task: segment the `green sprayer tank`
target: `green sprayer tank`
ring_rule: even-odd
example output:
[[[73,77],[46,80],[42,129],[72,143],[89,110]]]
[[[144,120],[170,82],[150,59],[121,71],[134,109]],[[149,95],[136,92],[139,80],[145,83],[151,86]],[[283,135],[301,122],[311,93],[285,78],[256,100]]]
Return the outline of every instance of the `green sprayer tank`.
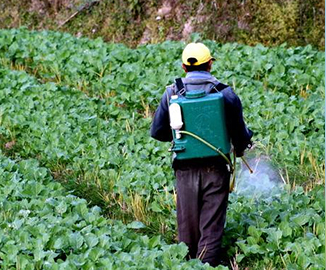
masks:
[[[215,93],[207,95],[204,90],[193,90],[191,91],[187,91],[185,96],[178,96],[176,95],[171,97],[169,111],[174,144],[171,150],[175,152],[176,156],[176,159],[183,160],[197,158],[211,157],[218,156],[219,154],[199,140],[189,135],[178,132],[180,131],[186,131],[196,135],[203,139],[217,148],[225,154],[230,153],[230,142],[225,123],[224,102],[223,95],[220,93]]]

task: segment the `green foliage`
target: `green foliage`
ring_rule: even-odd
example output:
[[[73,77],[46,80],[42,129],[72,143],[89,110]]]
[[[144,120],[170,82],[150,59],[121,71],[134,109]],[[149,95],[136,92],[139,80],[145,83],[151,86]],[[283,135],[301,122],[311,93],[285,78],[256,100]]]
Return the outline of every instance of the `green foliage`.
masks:
[[[61,113],[65,119],[69,111],[63,107],[79,107],[78,102],[64,98],[72,92],[87,103],[91,102],[73,89],[78,89],[95,98],[92,105],[80,105],[82,112],[86,108],[91,108],[88,117],[99,116],[94,118],[93,137],[99,149],[107,140],[99,139],[96,126],[108,120],[110,125],[124,126],[132,132],[140,132],[138,142],[148,142],[147,133],[142,133],[141,128],[148,129],[150,121],[149,109],[154,109],[163,92],[162,88],[176,77],[182,75],[180,67],[181,63],[180,59],[183,43],[166,42],[158,45],[147,45],[134,50],[129,49],[122,45],[105,44],[99,39],[93,41],[72,38],[70,35],[50,32],[34,33],[23,30],[2,31],[0,55],[5,63],[20,67],[35,75],[43,82],[53,81],[63,90],[59,90],[63,100]],[[219,45],[213,42],[207,42],[218,59],[214,65],[213,74],[222,81],[233,86],[243,101],[247,121],[255,133],[257,144],[278,163],[290,173],[291,182],[297,181],[309,184],[312,179],[318,181],[324,178],[322,165],[324,158],[322,148],[324,144],[323,132],[324,128],[323,106],[324,86],[324,53],[314,50],[311,46],[286,49],[284,46],[269,49],[260,45],[253,47],[234,44]],[[73,148],[74,143],[70,147],[58,141],[61,146],[61,161],[65,155],[64,152]],[[118,140],[111,143],[116,152],[122,143]],[[131,155],[137,155],[137,150],[131,141]],[[130,142],[125,133],[121,134],[122,141]],[[40,143],[35,143],[30,149],[39,149]],[[78,124],[72,116],[72,129]],[[121,160],[112,162],[120,168]],[[89,119],[85,118],[86,126],[89,131]],[[156,143],[150,142],[151,148],[157,147]],[[149,158],[148,163],[157,164],[146,154]],[[94,154],[86,153],[90,156],[97,157],[96,150]],[[65,160],[74,158],[67,154]],[[50,130],[51,135],[60,132]],[[54,89],[54,85],[49,84],[46,86]],[[49,102],[55,102],[51,96]],[[72,130],[71,134],[75,136],[76,132]],[[54,115],[58,109],[54,108]]]
[[[186,252],[184,245],[168,246],[157,237],[150,238],[132,233],[129,229],[144,233],[161,233],[168,242],[173,242],[176,232],[174,185],[166,144],[159,143],[149,138],[149,131],[153,110],[157,106],[166,85],[182,74],[180,57],[184,44],[179,42],[167,42],[160,44],[142,46],[133,50],[121,44],[106,44],[100,39],[90,40],[56,32],[31,32],[24,29],[0,31],[0,143],[4,153],[22,161],[17,164],[2,157],[0,176],[0,198],[9,208],[1,208],[0,214],[4,222],[25,231],[25,221],[15,217],[18,211],[35,209],[35,223],[41,227],[28,232],[32,237],[30,249],[20,249],[15,231],[5,225],[6,233],[0,233],[0,257],[9,268],[17,264],[37,269],[45,269],[47,260],[53,269],[64,267],[71,269],[81,266],[88,269],[112,264],[112,269],[130,268],[141,269],[147,264],[154,269],[201,269],[198,261],[182,262]],[[236,44],[217,44],[212,41],[205,41],[217,58],[212,73],[223,82],[232,85],[242,101],[247,124],[255,131],[256,154],[264,153],[271,156],[274,162],[288,174],[289,181],[314,186],[323,179],[324,115],[323,111],[324,81],[324,53],[314,50],[311,46],[291,48],[269,48],[259,45],[252,47]],[[288,263],[292,269],[317,269],[324,261],[324,230],[321,226],[325,211],[323,194],[318,187],[306,195],[300,188],[293,193],[285,191],[270,195],[269,198],[250,198],[240,195],[231,196],[225,243],[228,248],[232,242],[238,247],[229,249],[230,256],[237,254],[237,264],[260,269],[266,264],[278,269]],[[93,203],[100,204],[107,216],[121,219],[129,225],[114,227],[115,233],[105,233],[104,241],[99,235],[107,223],[116,226],[113,221],[105,221],[96,208],[88,208],[86,202],[71,195],[65,196],[61,185],[55,184],[48,172]],[[46,229],[49,223],[58,225]],[[305,256],[304,246],[309,247]],[[107,241],[111,246],[105,249]]]
[[[299,8],[299,1],[286,1],[282,2],[272,1],[263,1],[257,0],[252,2],[252,6],[254,7],[253,14],[254,19],[250,27],[251,28],[250,33],[244,34],[243,40],[247,41],[249,44],[260,43],[264,43],[269,46],[278,44],[286,42],[290,44],[295,44],[297,36],[297,23],[296,21]]]
[[[301,45],[306,43],[313,44],[320,49],[325,48],[325,1],[311,0],[307,1],[299,1],[299,11],[297,19],[298,23],[298,35],[302,41]]]
[[[325,228],[324,224],[325,212],[325,205],[324,190],[321,186],[306,194],[300,186],[293,191],[280,191],[275,189],[273,192],[263,195],[259,194],[254,197],[232,194],[228,214],[228,218],[226,226],[226,232],[225,243],[231,242],[235,242],[238,255],[236,259],[239,264],[244,266],[251,265],[255,266],[255,269],[262,269],[267,265],[272,265],[276,269],[321,269],[325,263],[325,247],[324,243],[325,235]]]
[[[102,217],[100,207],[89,208],[86,201],[67,193],[60,184],[54,182],[47,169],[40,167],[36,160],[27,160],[15,162],[5,157],[0,152],[0,264],[3,269],[114,269],[183,269],[213,269],[207,265],[203,265],[197,260],[186,262],[182,259],[186,256],[187,250],[185,244],[167,245],[157,236],[151,238],[137,234],[129,230],[120,222],[106,219]]]

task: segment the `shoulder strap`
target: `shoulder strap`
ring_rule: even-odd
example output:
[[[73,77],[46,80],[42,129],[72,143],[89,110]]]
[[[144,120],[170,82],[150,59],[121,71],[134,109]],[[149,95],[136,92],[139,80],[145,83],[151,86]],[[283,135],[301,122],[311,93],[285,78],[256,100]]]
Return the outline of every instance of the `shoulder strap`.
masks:
[[[171,96],[175,94],[175,87],[174,85],[170,85],[166,87],[166,92],[165,90],[167,105],[167,109],[169,106],[169,104]],[[170,90],[172,91],[169,91]]]
[[[175,79],[176,90],[176,94],[182,95],[182,96],[184,95],[186,91],[185,86],[183,83],[182,79],[180,78],[176,78],[178,79]]]
[[[229,86],[219,82],[215,83],[214,82],[214,87],[212,89],[216,90],[216,92],[219,92],[223,90],[228,87],[229,87]]]

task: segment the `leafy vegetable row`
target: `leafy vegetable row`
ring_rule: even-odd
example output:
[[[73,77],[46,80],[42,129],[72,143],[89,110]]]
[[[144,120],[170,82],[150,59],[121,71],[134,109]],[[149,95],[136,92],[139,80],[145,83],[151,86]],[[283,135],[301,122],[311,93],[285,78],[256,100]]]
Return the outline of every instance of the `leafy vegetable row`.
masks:
[[[324,73],[324,53],[314,50],[311,46],[292,48],[279,47],[275,48],[267,48],[260,45],[253,47],[236,44],[219,45],[211,41],[205,41],[217,59],[213,67],[212,73],[223,82],[233,86],[243,102],[247,122],[255,134],[256,144],[283,168],[283,174],[290,174],[292,181],[303,183],[318,182],[323,178],[324,170],[320,164],[324,163],[323,145],[324,137],[323,133],[324,125],[323,101],[325,84]],[[175,77],[182,76],[181,62],[180,57],[184,43],[178,42],[165,42],[161,44],[142,46],[133,50],[119,44],[107,44],[100,40],[79,39],[67,34],[55,32],[31,32],[25,29],[14,29],[10,30],[1,30],[0,41],[0,56],[4,65],[19,69],[24,69],[35,76],[42,82],[54,81],[57,85],[81,90],[89,96],[103,98],[109,107],[110,114],[131,118],[132,115],[149,117],[151,112],[156,106],[164,90],[165,85],[172,82]],[[139,131],[143,126],[136,121],[135,128]]]
[[[159,182],[163,177],[164,171],[157,171],[151,182],[141,177],[149,174],[137,169],[138,160],[143,159],[141,150],[135,161],[131,157],[128,148],[134,146],[134,133],[126,139],[124,144],[113,153],[109,143],[106,147],[96,148],[96,140],[88,141],[82,134],[92,135],[90,128],[95,125],[100,131],[104,127],[102,121],[107,125],[110,121],[91,116],[95,99],[89,99],[79,92],[61,88],[51,83],[41,85],[26,73],[2,69],[0,73],[7,98],[1,100],[4,110],[15,110],[16,114],[3,114],[2,123],[10,123],[9,127],[2,126],[2,134],[13,136],[17,141],[11,149],[7,151],[18,158],[33,155],[52,170],[58,166],[72,172],[66,178],[75,181],[86,181],[89,188],[93,182],[86,175],[96,175],[99,192],[122,205],[136,203],[137,196],[144,196],[148,209],[144,207],[145,215],[141,217],[135,210],[134,218],[144,217],[142,222],[151,227],[151,219],[157,218],[164,221],[168,231],[175,231],[173,210],[174,206],[173,196],[169,191],[173,191],[173,182]],[[257,269],[267,264],[276,267],[291,265],[291,269],[318,269],[324,262],[324,201],[322,189],[318,187],[306,195],[301,188],[294,192],[279,191],[266,197],[251,197],[237,194],[231,195],[226,227],[225,247],[229,247],[231,242],[238,246],[237,251],[231,244],[230,255],[238,254],[236,258],[238,264],[251,265]],[[87,209],[85,200],[81,210],[75,206],[77,198],[71,195],[67,197],[62,196],[63,190],[59,184],[54,184],[46,169],[38,167],[38,161],[21,161],[26,170],[21,171],[21,179],[31,177],[32,183],[24,185],[21,189],[32,201],[41,194],[45,197],[37,203],[41,213],[35,213],[37,224],[43,216],[44,203],[53,202],[53,207],[63,214],[70,213],[64,220],[64,225],[58,225],[57,229],[62,236],[62,226],[75,230],[79,220],[75,218],[79,215],[87,220]],[[89,256],[88,250],[82,249],[82,237],[71,241],[69,235],[76,235],[70,231],[56,241],[60,251],[43,251],[51,257],[41,257],[54,263],[70,264],[66,257],[69,253],[72,245],[76,245],[76,252],[82,252],[80,261],[93,265],[85,258]],[[7,248],[7,242],[12,243],[15,232],[0,241],[4,247],[3,264],[18,259],[8,255],[18,253],[13,244]],[[79,137],[86,141],[87,153],[94,152],[94,163],[89,161],[92,155],[79,152],[67,142]],[[12,177],[8,178],[1,176],[2,185],[1,190],[6,193],[19,190],[16,186],[10,186],[14,182]],[[119,157],[124,147],[124,160],[114,166],[107,168],[105,159],[100,163],[95,156],[106,157],[108,160]],[[33,265],[38,251],[32,243],[29,257],[18,258],[23,265]],[[8,213],[9,209],[15,209],[14,205],[9,205],[0,213],[5,217],[4,222],[8,224],[15,222],[20,229],[23,223],[14,219]],[[11,172],[17,168],[14,162],[5,160],[1,163],[5,171],[9,167]],[[152,176],[159,165],[144,165]],[[132,167],[124,174],[119,168],[124,162]],[[135,222],[130,224],[130,228],[143,228],[144,224]],[[117,131],[126,132],[114,126],[116,132],[112,138],[117,139],[121,134]],[[76,111],[75,117],[70,117],[64,109]],[[42,181],[48,183],[47,192],[42,191]],[[42,235],[49,234],[50,228],[43,227]],[[54,196],[51,192],[60,195],[59,199],[52,200]],[[55,245],[46,237],[50,249]],[[57,222],[44,213],[53,225]],[[114,211],[114,206],[106,205],[109,211]],[[153,150],[159,160],[159,149]],[[110,151],[111,155],[104,156],[105,151]],[[13,201],[21,201],[21,198],[14,197]],[[184,257],[185,251],[180,253],[180,259]],[[83,161],[82,165],[77,166],[77,161]],[[41,102],[45,104],[47,110],[43,109]],[[94,223],[97,228],[103,223]],[[110,179],[112,184],[104,185]],[[22,209],[27,213],[31,208]],[[24,97],[24,102],[16,102]],[[47,134],[54,135],[49,140]],[[66,139],[58,143],[64,135]],[[101,137],[103,142],[111,142]],[[91,212],[99,212],[99,207]],[[77,141],[75,147],[83,142]],[[30,118],[29,124],[23,124]],[[110,122],[119,122],[113,118]],[[6,162],[12,164],[7,168]],[[7,194],[3,200],[8,201]],[[248,194],[256,194],[254,190]],[[130,208],[131,212],[138,208]],[[41,237],[39,233],[34,238]],[[59,155],[62,151],[66,155]],[[99,173],[95,170],[100,167]],[[118,178],[107,179],[114,176]],[[101,222],[106,221],[101,217]],[[78,128],[75,122],[77,118]],[[99,132],[95,136],[101,136]]]
[[[148,143],[148,134],[147,130],[150,119],[136,116],[130,118],[122,113],[117,117],[115,113],[116,108],[106,101],[94,98],[90,99],[79,91],[73,90],[50,83],[41,84],[24,72],[1,69],[0,74],[0,89],[5,94],[0,97],[2,116],[1,135],[13,146],[3,149],[9,154],[24,158],[35,157],[53,173],[60,180],[69,181],[84,187],[87,195],[93,187],[95,196],[89,196],[90,200],[94,202],[101,196],[104,207],[115,208],[119,211],[127,214],[132,213],[133,218],[149,224],[146,212],[162,212],[163,223],[174,224],[173,199],[173,181],[168,159],[162,160],[165,151],[157,147],[155,142]],[[137,211],[139,207],[144,208],[145,213]]]
[[[245,266],[250,265],[255,269],[297,269],[308,269],[313,270],[322,269],[325,262],[325,228],[324,224],[325,214],[325,207],[324,188],[320,186],[314,189],[307,194],[304,192],[302,187],[298,187],[292,192],[288,187],[284,190],[273,189],[272,192],[261,193],[253,190],[246,195],[232,194],[227,218],[225,243],[231,243],[234,238],[236,245],[239,249],[237,253],[236,260],[239,264]]]
[[[144,46],[134,50],[115,44],[106,44],[99,40],[78,39],[66,34],[51,32],[30,32],[24,29],[0,31],[0,142],[4,153],[18,159],[36,159],[58,180],[69,186],[94,204],[100,205],[108,216],[129,222],[134,221],[130,227],[154,234],[160,233],[170,242],[174,242],[175,224],[175,193],[167,146],[150,139],[148,132],[151,120],[151,113],[163,92],[165,84],[182,75],[179,60],[183,44],[175,42]],[[251,47],[235,44],[219,45],[206,40],[217,59],[213,72],[221,81],[231,84],[242,99],[248,124],[255,132],[257,150],[254,154],[268,154],[282,166],[281,171],[289,173],[289,180],[307,184],[316,183],[323,179],[324,141],[323,96],[324,84],[324,53],[309,48],[266,48],[261,46]],[[229,248],[230,243],[235,242],[238,247],[237,251],[231,247],[230,256],[237,254],[237,261],[240,265],[261,268],[267,265],[276,268],[302,269],[302,267],[317,269],[324,261],[324,231],[320,225],[324,217],[323,196],[318,187],[307,195],[300,190],[294,193],[283,192],[269,198],[249,198],[238,194],[230,198],[229,215],[227,219],[225,246]],[[66,248],[64,241],[59,249],[63,251],[56,258],[50,251],[48,259],[64,264],[71,247]],[[66,211],[77,212],[71,199],[62,206]],[[16,257],[10,258],[8,250],[2,258],[11,268]],[[182,246],[175,254],[181,261],[185,254]],[[1,238],[0,245],[11,241],[15,234],[11,234],[7,239]],[[52,178],[47,174],[37,178],[37,182]],[[57,185],[51,184],[48,192],[55,192]],[[11,217],[5,212],[0,212],[6,219]],[[134,261],[130,266],[142,269]],[[10,183],[6,180],[3,185],[9,189]],[[25,180],[25,170],[20,177]],[[306,254],[302,251],[309,246]],[[46,192],[45,197],[53,197]],[[127,254],[123,260],[129,261]],[[30,261],[26,265],[35,263]]]
[[[188,251],[184,244],[166,245],[159,236],[153,237],[143,236],[129,230],[120,222],[105,219],[101,214],[100,207],[89,208],[86,201],[70,194],[65,191],[60,184],[55,182],[50,175],[48,170],[40,166],[36,160],[23,160],[17,163],[5,157],[0,152],[0,265],[2,269],[61,269],[143,269],[213,269],[207,265],[202,265],[198,259],[187,262],[183,259]]]

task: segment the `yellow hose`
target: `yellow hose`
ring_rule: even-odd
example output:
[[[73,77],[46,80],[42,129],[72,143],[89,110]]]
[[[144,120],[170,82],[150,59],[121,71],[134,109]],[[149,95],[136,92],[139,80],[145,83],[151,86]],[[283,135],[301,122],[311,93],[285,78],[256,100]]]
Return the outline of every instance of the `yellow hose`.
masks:
[[[230,167],[230,170],[232,175],[230,183],[230,187],[229,191],[230,193],[234,190],[235,182],[235,178],[236,156],[235,152],[233,152],[234,158],[233,165],[227,156],[219,149],[214,146],[202,138],[195,134],[191,132],[182,130],[184,131],[179,131],[180,134],[185,134],[191,136],[200,141],[212,149],[217,152],[226,160]],[[250,167],[246,160],[245,160],[243,156],[241,158],[251,173],[253,173],[253,171]]]
[[[230,167],[230,170],[232,174],[232,178],[231,178],[229,191],[230,193],[234,190],[235,180],[235,160],[233,166],[231,162],[229,159],[222,151],[211,144],[197,135],[191,132],[187,131],[179,131],[180,134],[184,134],[189,135],[200,141],[212,149],[217,152],[226,160]],[[234,156],[235,158],[235,153]]]
[[[231,162],[228,158],[222,151],[211,144],[197,135],[193,133],[186,131],[179,131],[180,134],[184,134],[189,135],[195,138],[203,143],[212,149],[217,152],[227,161],[231,168],[231,171],[233,171],[233,167]]]
[[[236,163],[236,155],[234,150],[233,153],[233,166],[234,172],[233,170],[232,175],[230,183],[230,187],[229,191],[230,193],[233,192],[235,185],[235,179]]]

